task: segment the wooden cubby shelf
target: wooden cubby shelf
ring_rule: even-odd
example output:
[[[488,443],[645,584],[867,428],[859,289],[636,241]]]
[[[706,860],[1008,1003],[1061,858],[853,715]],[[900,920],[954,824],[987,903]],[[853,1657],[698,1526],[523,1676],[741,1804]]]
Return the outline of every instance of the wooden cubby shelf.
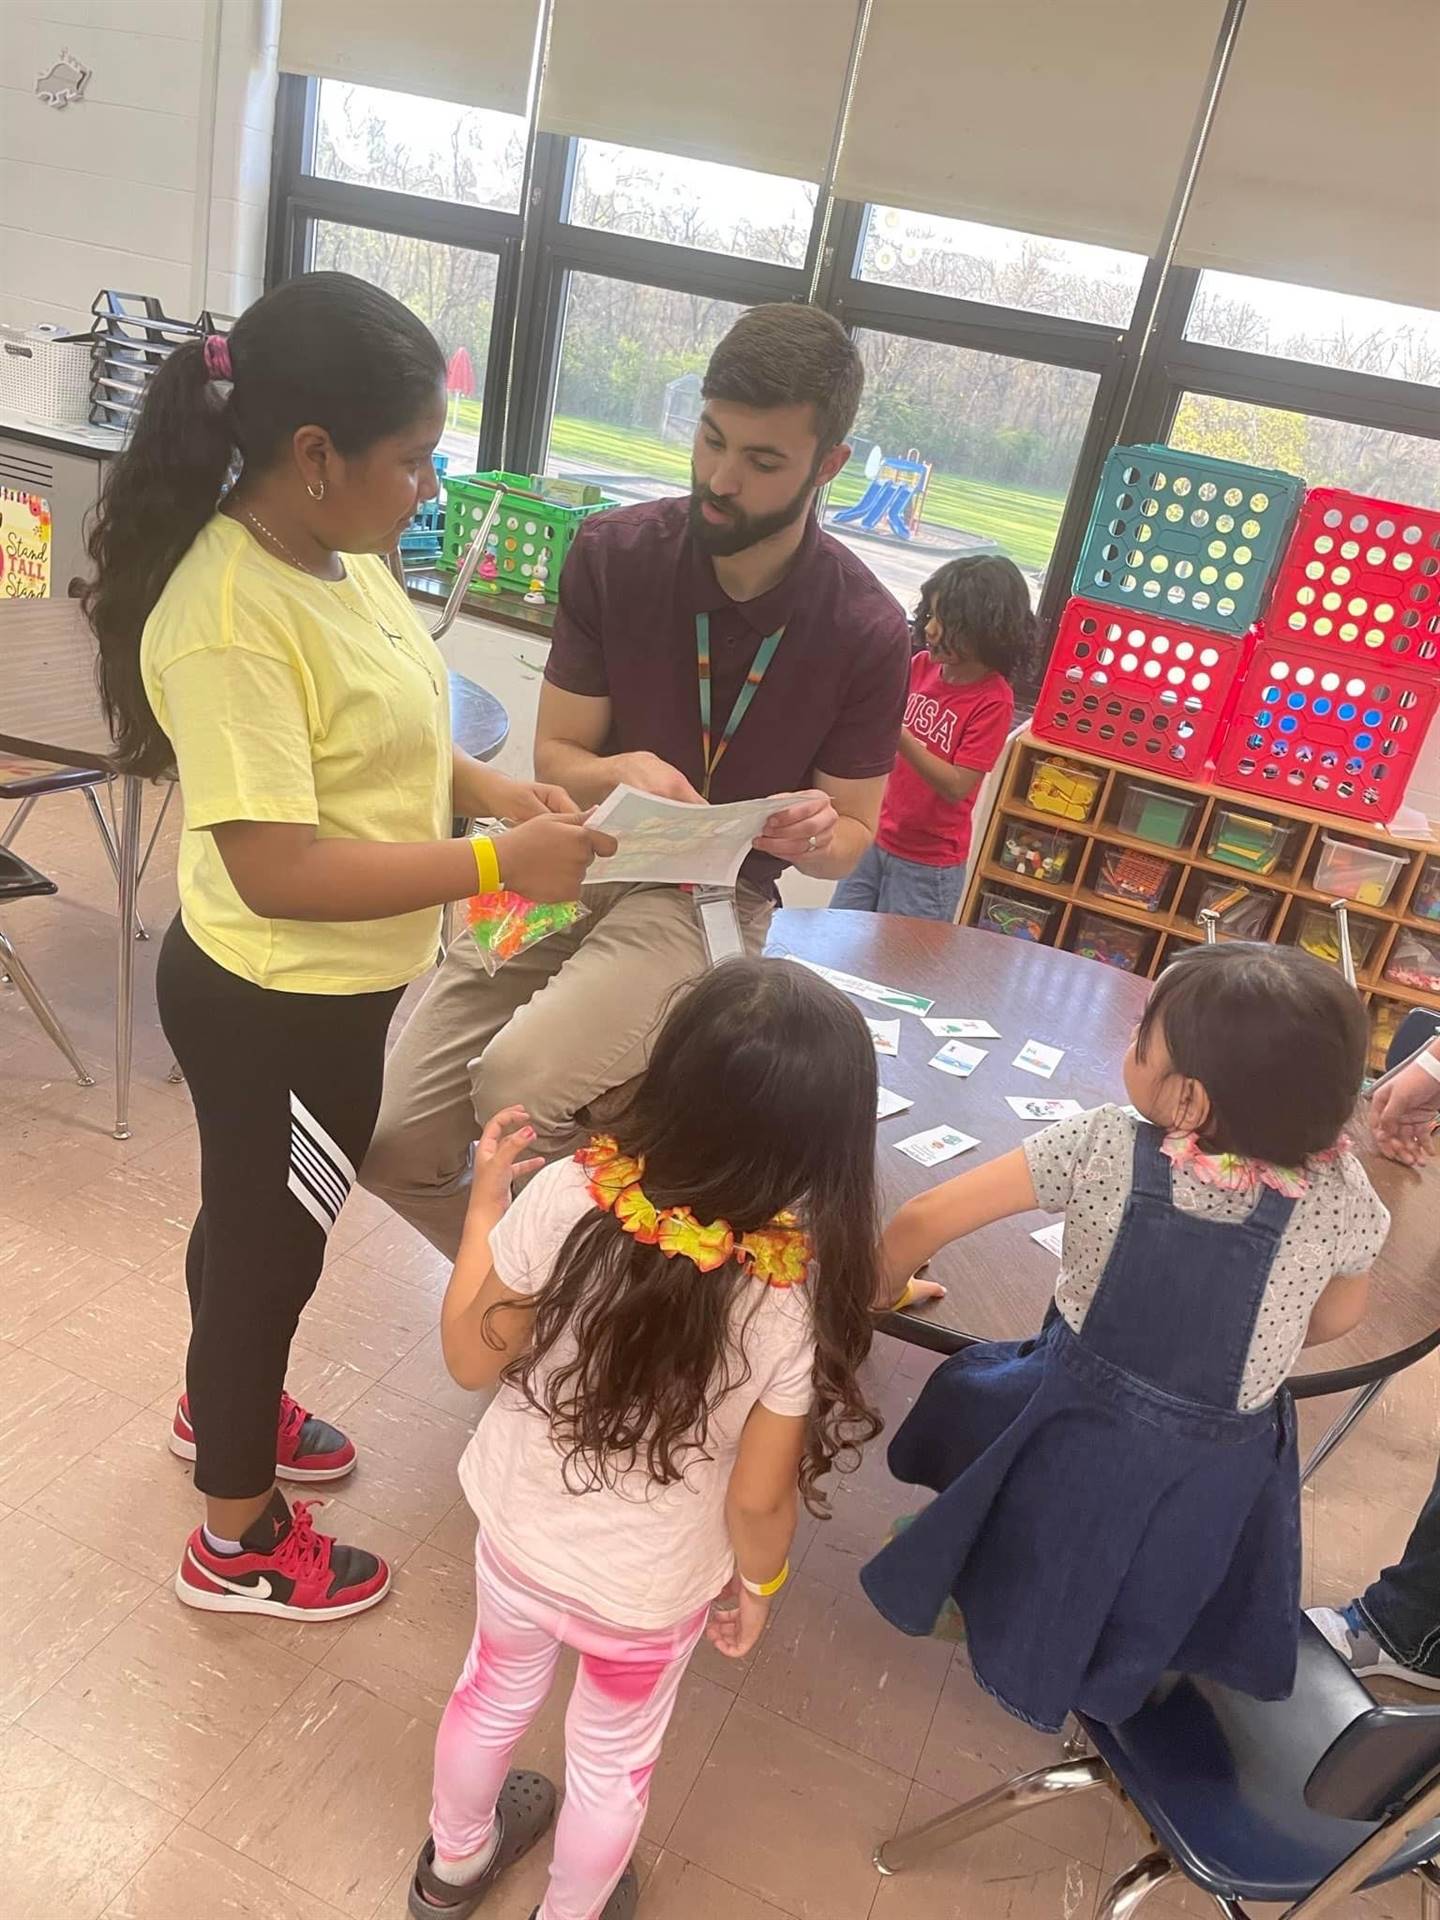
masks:
[[[1309,914],[1329,918],[1334,895],[1316,887],[1316,866],[1324,854],[1323,835],[1403,862],[1384,906],[1350,902],[1349,917],[1359,988],[1371,1011],[1374,1058],[1378,1062],[1399,1019],[1413,1006],[1440,1009],[1440,994],[1384,977],[1399,938],[1419,933],[1440,955],[1440,921],[1412,912],[1412,903],[1430,862],[1440,867],[1440,831],[1434,841],[1410,840],[1359,823],[1123,764],[1023,735],[1013,743],[1002,773],[999,797],[975,852],[961,920],[966,925],[988,925],[987,896],[1001,895],[1018,904],[1006,914],[1025,921],[1024,905],[1032,907],[1031,927],[1046,943],[1074,950],[1078,936],[1095,922],[1115,953],[1126,955],[1130,969],[1153,979],[1176,951],[1205,937],[1196,911],[1205,887],[1227,881],[1256,895],[1256,932],[1221,937],[1253,937],[1286,944],[1299,941]],[[1270,823],[1290,836],[1273,871],[1261,872],[1215,859],[1209,849],[1222,812]],[[1178,845],[1167,845],[1122,829],[1118,821],[1134,786],[1173,794],[1192,808]],[[1097,784],[1087,819],[1076,820],[1034,807],[1028,798],[1033,771],[1040,761],[1061,762]],[[1004,863],[1003,850],[1016,827],[1069,836],[1074,845],[1062,877],[1022,874]],[[1165,862],[1169,870],[1154,902],[1114,899],[1096,888],[1102,863],[1130,853]]]

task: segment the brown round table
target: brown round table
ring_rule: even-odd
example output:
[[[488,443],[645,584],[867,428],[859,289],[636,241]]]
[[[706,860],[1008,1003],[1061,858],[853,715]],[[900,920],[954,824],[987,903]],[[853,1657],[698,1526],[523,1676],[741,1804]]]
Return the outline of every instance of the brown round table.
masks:
[[[987,1019],[1003,1037],[973,1041],[989,1053],[967,1080],[947,1076],[927,1065],[942,1044],[916,1018],[857,998],[868,1017],[900,1020],[900,1055],[878,1060],[882,1085],[915,1101],[914,1107],[879,1123],[879,1163],[886,1210],[942,1180],[1017,1146],[1035,1130],[1004,1103],[1007,1095],[1073,1098],[1085,1106],[1125,1098],[1120,1063],[1150,983],[1075,955],[974,929],[890,916],[846,912],[785,910],[775,916],[767,948],[931,998],[933,1015]],[[1418,1173],[1365,1153],[1366,1168],[1392,1215],[1391,1235],[1374,1271],[1370,1312],[1353,1334],[1302,1356],[1296,1376],[1367,1366],[1384,1379],[1387,1360],[1435,1335],[1440,1325],[1440,1163]],[[884,1317],[883,1329],[907,1341],[949,1352],[969,1338],[1016,1339],[1038,1332],[1054,1289],[1058,1262],[1029,1236],[1049,1218],[1037,1212],[997,1223],[941,1251],[929,1271],[950,1290],[939,1306]],[[924,1168],[896,1151],[893,1142],[945,1121],[980,1140],[977,1148],[936,1168]],[[1009,1064],[1030,1038],[1066,1050],[1052,1079],[1044,1081]],[[1333,1390],[1365,1384],[1363,1380],[1337,1380]]]

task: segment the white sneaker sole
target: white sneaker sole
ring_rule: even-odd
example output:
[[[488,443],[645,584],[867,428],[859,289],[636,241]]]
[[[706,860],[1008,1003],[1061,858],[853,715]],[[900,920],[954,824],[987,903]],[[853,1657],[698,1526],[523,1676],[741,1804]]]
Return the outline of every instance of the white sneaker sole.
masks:
[[[183,1564],[175,1574],[174,1585],[177,1598],[184,1605],[199,1610],[220,1613],[244,1613],[302,1622],[324,1622],[348,1618],[373,1608],[387,1595],[392,1583],[388,1568],[385,1584],[373,1594],[360,1600],[326,1608],[301,1608],[271,1599],[250,1598],[241,1594],[203,1591],[185,1582]]]
[[[294,1468],[277,1463],[275,1468],[276,1478],[287,1482],[307,1484],[331,1482],[344,1478],[354,1471],[357,1461],[352,1458],[348,1463],[337,1468],[311,1470]],[[196,1457],[196,1447],[193,1440],[186,1440],[172,1430],[168,1437],[169,1450],[177,1457],[192,1463]]]
[[[1433,1692],[1440,1692],[1440,1676],[1432,1676],[1408,1669],[1386,1656],[1382,1656],[1379,1661],[1353,1665],[1351,1670],[1355,1677],[1363,1679],[1375,1677],[1388,1679]]]

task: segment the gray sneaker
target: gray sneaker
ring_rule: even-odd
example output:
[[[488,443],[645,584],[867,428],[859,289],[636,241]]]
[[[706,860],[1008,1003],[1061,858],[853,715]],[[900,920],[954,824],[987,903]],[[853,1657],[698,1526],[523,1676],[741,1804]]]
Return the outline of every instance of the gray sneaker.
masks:
[[[1342,1611],[1324,1607],[1307,1609],[1307,1616],[1358,1678],[1383,1677],[1398,1680],[1423,1689],[1440,1692],[1440,1675],[1426,1673],[1403,1665],[1386,1652],[1353,1606]]]

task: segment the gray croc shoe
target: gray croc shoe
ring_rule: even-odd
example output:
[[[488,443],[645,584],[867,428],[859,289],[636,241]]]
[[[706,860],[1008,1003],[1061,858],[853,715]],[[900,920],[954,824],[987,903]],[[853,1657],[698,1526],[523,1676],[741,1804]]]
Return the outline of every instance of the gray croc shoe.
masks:
[[[434,1843],[428,1836],[420,1851],[409,1891],[408,1911],[414,1920],[436,1920],[437,1915],[449,1920],[468,1920],[503,1873],[542,1838],[554,1821],[557,1802],[557,1788],[544,1776],[528,1771],[510,1771],[499,1796],[496,1809],[498,1843],[490,1864],[470,1883],[459,1885],[443,1880],[433,1871]]]
[[[639,1883],[633,1867],[627,1866],[600,1915],[599,1920],[631,1920],[637,1910],[639,1899]],[[532,1911],[531,1920],[537,1920],[539,1907]]]

